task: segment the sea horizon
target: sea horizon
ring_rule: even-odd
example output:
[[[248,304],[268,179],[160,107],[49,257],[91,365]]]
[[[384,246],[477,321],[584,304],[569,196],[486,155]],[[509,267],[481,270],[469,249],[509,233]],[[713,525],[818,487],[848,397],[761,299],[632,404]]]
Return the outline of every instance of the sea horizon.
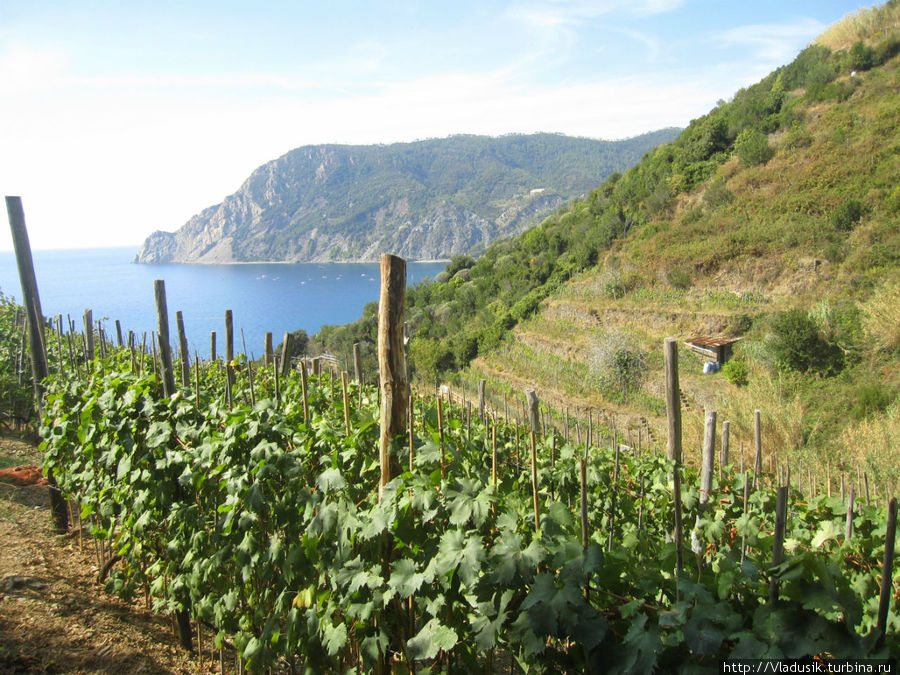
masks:
[[[381,265],[377,262],[279,263],[134,263],[135,247],[108,247],[37,249],[32,251],[42,310],[46,317],[62,316],[64,320],[73,321],[77,330],[83,330],[83,311],[91,308],[95,322],[103,321],[106,334],[115,337],[115,320],[119,320],[124,332],[131,330],[139,337],[156,329],[154,280],[165,280],[170,327],[175,325],[175,311],[182,311],[190,350],[208,357],[210,332],[217,331],[217,343],[224,345],[225,309],[233,312],[236,351],[244,352],[240,336],[243,329],[248,355],[262,355],[265,332],[272,332],[275,344],[281,341],[284,333],[304,329],[311,337],[326,325],[339,325],[358,320],[366,304],[378,300]],[[14,251],[0,251],[0,292],[21,302],[21,291]],[[445,268],[446,261],[423,262],[407,261],[408,286],[433,277]]]

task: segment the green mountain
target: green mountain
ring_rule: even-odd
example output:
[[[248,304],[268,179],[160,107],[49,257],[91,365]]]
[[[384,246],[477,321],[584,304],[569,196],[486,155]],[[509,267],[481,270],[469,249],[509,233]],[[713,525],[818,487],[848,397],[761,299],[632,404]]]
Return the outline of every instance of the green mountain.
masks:
[[[441,259],[456,254],[481,251],[494,240],[514,235],[537,223],[556,208],[587,192],[609,175],[633,165],[650,149],[677,136],[678,129],[665,129],[623,141],[604,141],[553,134],[511,135],[496,138],[469,136],[376,146],[321,145],[300,147],[255,170],[237,192],[192,218],[175,233],[156,231],[144,242],[135,262],[193,262],[197,263],[271,261],[371,261],[388,251],[412,259]]]
[[[900,328],[900,114],[900,3],[858,12],[832,27],[795,59],[693,122],[677,139],[648,153],[642,161],[516,238],[492,244],[477,260],[457,256],[437,283],[417,287],[409,293],[407,315],[412,366],[421,382],[450,381],[472,393],[478,380],[484,378],[499,410],[508,396],[534,386],[545,403],[586,416],[589,409],[632,439],[662,438],[665,425],[662,345],[664,337],[740,339],[722,373],[702,374],[705,358],[681,348],[686,457],[695,461],[706,408],[731,421],[733,457],[753,447],[753,412],[761,410],[766,463],[789,461],[820,480],[865,473],[882,492],[900,479]],[[312,342],[343,356],[355,340],[372,350],[375,306],[353,325],[324,329]]]

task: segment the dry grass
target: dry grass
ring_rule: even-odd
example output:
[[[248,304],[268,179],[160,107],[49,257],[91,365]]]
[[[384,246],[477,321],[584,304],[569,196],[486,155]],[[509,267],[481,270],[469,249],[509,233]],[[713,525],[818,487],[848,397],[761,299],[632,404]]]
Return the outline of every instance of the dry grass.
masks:
[[[848,13],[840,20],[832,25],[821,35],[816,39],[814,43],[827,47],[833,51],[837,51],[851,47],[856,41],[882,37],[884,34],[900,30],[900,3],[893,2],[882,5],[868,8],[862,8],[855,12]]]
[[[897,309],[900,304],[900,281],[895,280],[886,283],[877,289],[870,298],[862,307],[864,329],[872,347],[880,351],[893,351],[900,348],[900,324],[897,320]]]
[[[754,411],[760,410],[762,447],[764,462],[767,467],[773,453],[779,458],[794,457],[804,443],[803,421],[805,409],[798,395],[790,397],[785,394],[778,377],[754,369],[750,375],[749,384],[743,387],[730,386],[727,392],[720,398],[718,411],[719,429],[726,420],[730,421],[730,431],[732,456],[738,464],[740,448],[742,443],[747,451],[747,461],[752,463],[754,431]],[[702,432],[703,418],[694,414],[685,426],[685,438],[695,438]]]
[[[900,409],[896,404],[884,412],[847,427],[838,440],[838,450],[841,456],[851,458],[854,465],[862,468],[878,486],[889,485],[893,494],[900,478]]]

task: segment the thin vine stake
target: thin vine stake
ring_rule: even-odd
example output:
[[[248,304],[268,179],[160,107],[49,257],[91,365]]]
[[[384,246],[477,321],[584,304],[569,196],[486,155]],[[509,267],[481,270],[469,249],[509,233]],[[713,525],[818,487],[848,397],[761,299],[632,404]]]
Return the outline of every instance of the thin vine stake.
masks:
[[[497,456],[497,429],[496,424],[492,424],[492,430],[491,434],[492,442],[492,470],[491,468],[492,485],[496,488],[498,479],[497,470],[498,457]]]
[[[758,485],[762,471],[762,456],[761,433],[760,410],[754,410],[754,436],[755,452],[754,477],[754,486]]]
[[[848,542],[851,538],[853,530],[854,509],[855,497],[855,485],[850,485],[849,497],[846,515],[844,539]]]
[[[195,383],[195,404],[198,411],[200,410],[200,363],[199,354],[195,353],[194,367]]]
[[[538,488],[537,463],[536,452],[536,438],[534,428],[530,432],[531,462],[531,480],[532,484],[533,500],[535,523],[535,532],[540,533],[539,507]]]
[[[784,558],[784,547],[786,523],[788,492],[788,486],[781,486],[777,488],[776,512],[774,538],[772,556],[772,568],[776,567],[782,563]],[[773,572],[770,582],[769,600],[772,604],[778,599],[779,585]]]
[[[234,356],[233,314],[231,309],[225,309],[226,353],[225,357],[226,363],[226,401],[229,408],[233,408],[233,388],[235,381],[234,368],[233,364]]]
[[[442,479],[446,479],[446,465],[444,441],[444,430],[443,419],[442,400],[440,396],[437,399],[437,406],[438,424],[440,445],[441,461],[441,475]]]
[[[188,387],[190,380],[190,360],[182,310],[176,311],[176,321],[179,343],[179,349],[181,356],[181,365],[182,387]]]
[[[409,470],[411,474],[414,470],[415,446],[415,436],[414,413],[414,398],[411,393],[408,398],[408,439],[409,461]]]
[[[749,476],[748,471],[742,471],[744,477],[743,494],[743,516],[748,513],[750,486]],[[746,542],[746,534],[742,535],[741,548],[741,565],[743,565],[746,559],[746,553],[747,549]]]
[[[280,398],[280,382],[279,369],[277,364],[273,358],[272,366],[274,385],[274,393],[276,404],[276,406],[280,406],[281,401]]]
[[[301,384],[303,405],[304,419],[305,423],[308,424],[310,420],[309,415],[308,394],[307,371],[305,361],[300,361]]]
[[[350,425],[349,408],[348,385],[348,375],[347,371],[342,371],[341,374],[342,396],[343,402],[343,413],[345,425],[345,434],[349,437],[351,432]]]
[[[582,545],[585,550],[588,545],[588,532],[587,509],[587,499],[586,472],[587,460],[581,457],[580,462],[580,505]]]

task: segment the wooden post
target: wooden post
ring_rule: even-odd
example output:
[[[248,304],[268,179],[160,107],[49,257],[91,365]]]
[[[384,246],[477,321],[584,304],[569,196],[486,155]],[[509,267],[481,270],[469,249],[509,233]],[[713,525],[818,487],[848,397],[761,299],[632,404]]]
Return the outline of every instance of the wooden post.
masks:
[[[531,431],[539,435],[541,432],[541,425],[539,409],[539,403],[538,398],[534,389],[528,389],[526,392],[526,398],[527,402],[530,427]]]
[[[664,340],[665,368],[666,403],[668,426],[667,454],[669,459],[680,463],[682,459],[682,431],[681,408],[679,388],[677,344],[677,339],[670,337]]]
[[[282,346],[281,361],[280,365],[282,378],[285,378],[290,371],[293,345],[293,335],[286,331],[284,335]]]
[[[169,339],[169,330],[165,284],[164,280],[154,280],[154,287],[157,312],[157,340],[159,344],[159,357],[164,396],[168,397],[175,393],[175,384]],[[177,610],[175,614],[181,646],[187,650],[192,652],[192,632],[190,624],[190,614],[188,610]],[[176,499],[182,498],[181,492],[183,488],[176,482]],[[189,598],[181,598],[188,604]]]
[[[699,499],[702,511],[712,495],[711,494],[715,455],[714,453],[716,420],[717,412],[712,410],[705,411],[705,426],[703,446],[702,450],[701,483]]]
[[[480,379],[478,386],[478,404],[479,416],[483,423],[485,420],[485,395],[486,379]]]
[[[168,397],[175,393],[174,374],[171,359],[171,352],[169,340],[169,330],[165,284],[164,280],[156,279],[154,283],[154,287],[157,315],[157,339],[159,346],[158,359],[159,357],[164,396]]]
[[[95,358],[95,347],[92,314],[92,309],[85,309],[83,315],[84,331],[86,350],[86,357],[87,361],[92,362]]]
[[[117,338],[117,347],[121,349],[124,345],[122,328],[120,321],[116,318],[115,322]]]
[[[772,566],[775,567],[783,562],[784,554],[784,546],[787,508],[788,486],[779,486],[777,490],[776,513],[772,559]],[[778,597],[779,586],[773,575],[770,581],[770,592],[769,597],[770,603],[774,603]]]
[[[392,440],[406,430],[406,410],[409,393],[405,349],[406,261],[396,256],[385,254],[381,258],[381,286],[378,321],[378,356],[381,398],[381,416],[380,457],[381,475],[379,485],[379,499],[383,494],[384,487],[400,472],[398,459],[390,456],[390,445]]]
[[[211,331],[210,338],[210,359],[214,364],[217,360],[216,339],[216,331]]]
[[[184,326],[183,314],[180,310],[176,312],[176,320],[179,342],[179,349],[181,357],[181,364],[182,386],[186,388],[190,385],[190,358]]]
[[[310,420],[308,400],[308,379],[306,366],[305,362],[301,360],[300,362],[301,386],[302,398],[303,402],[304,422],[308,424]]]
[[[893,566],[898,508],[897,498],[893,498],[889,502],[883,561],[881,586],[877,622],[877,627],[880,632],[878,643],[879,647],[883,644],[886,632],[889,609],[892,597],[893,583]]]
[[[33,382],[35,407],[39,420],[42,414],[44,389],[41,381],[49,375],[49,369],[43,327],[43,317],[34,269],[32,255],[21,200],[19,196],[6,196],[6,204],[23,297],[23,303],[26,315]],[[66,503],[59,491],[54,474],[48,471],[47,476],[51,506],[55,529],[60,533],[68,531],[69,520]]]
[[[271,366],[274,361],[273,344],[273,336],[272,332],[266,332],[264,339],[264,364],[267,368]]]

